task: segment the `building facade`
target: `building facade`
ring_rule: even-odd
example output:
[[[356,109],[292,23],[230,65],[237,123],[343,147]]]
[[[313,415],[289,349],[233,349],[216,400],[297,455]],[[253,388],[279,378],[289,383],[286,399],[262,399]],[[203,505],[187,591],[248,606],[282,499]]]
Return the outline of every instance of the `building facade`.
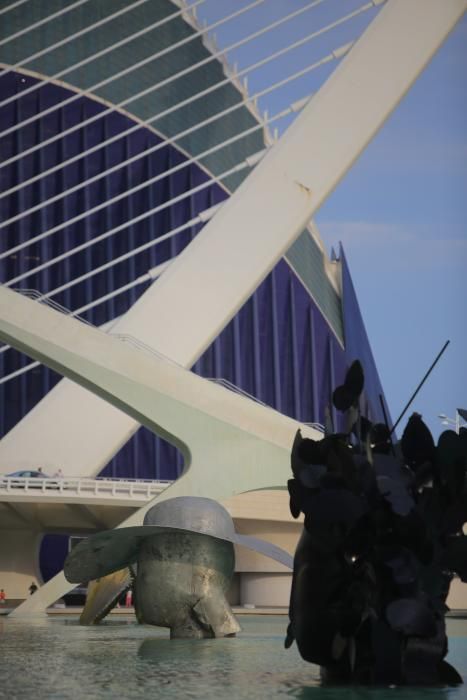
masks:
[[[44,24],[47,3],[33,3],[34,18],[12,12],[4,34],[14,37],[0,47],[0,110],[2,165],[0,280],[20,290],[35,290],[99,327],[109,325],[135,303],[154,278],[195,238],[209,212],[235,190],[273,139],[243,87],[201,34],[194,17],[169,0],[146,3],[92,1]],[[331,405],[331,394],[354,358],[362,360],[367,378],[362,410],[371,420],[382,420],[380,397],[383,393],[343,250],[329,260],[315,226],[311,223],[192,368],[203,377],[227,383],[302,423],[324,424],[328,410],[337,429],[341,421]],[[11,349],[0,354],[0,436],[7,435],[61,378]],[[104,476],[175,480],[184,467],[179,451],[141,427],[100,473]],[[299,528],[284,515],[268,519],[266,501],[259,520],[237,503],[231,506],[239,527],[293,547]],[[288,574],[238,555],[244,590],[237,601],[250,602],[263,575],[281,576],[277,591],[288,587]],[[41,548],[41,574],[45,580],[60,568],[67,545],[56,536],[45,538]],[[24,27],[35,22],[41,26],[23,33]],[[274,604],[283,596],[279,594],[267,603]],[[72,42],[65,39],[82,31]]]

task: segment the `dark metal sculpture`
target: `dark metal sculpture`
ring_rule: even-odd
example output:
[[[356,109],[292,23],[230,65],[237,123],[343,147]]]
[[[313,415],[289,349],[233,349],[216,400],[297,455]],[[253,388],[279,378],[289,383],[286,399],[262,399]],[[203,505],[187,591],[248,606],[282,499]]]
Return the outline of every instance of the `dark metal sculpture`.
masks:
[[[139,622],[170,628],[172,638],[198,638],[232,636],[240,629],[226,597],[233,576],[235,561],[234,544],[242,545],[275,559],[292,569],[292,558],[287,552],[268,542],[252,537],[236,533],[232,519],[227,510],[213,499],[194,497],[177,497],[157,503],[146,513],[143,526],[120,528],[95,534],[79,543],[70,553],[65,562],[64,571],[67,580],[74,583],[95,580],[136,564],[133,584],[135,612]],[[87,611],[86,620],[96,622],[106,614],[107,608],[101,612],[98,602]],[[122,585],[126,585],[125,574]]]
[[[292,478],[288,483],[292,516],[304,515],[304,529],[295,554],[289,625],[284,646],[289,647],[295,639],[302,658],[321,666],[323,679],[345,682],[384,684],[462,684],[462,678],[445,660],[448,648],[445,625],[446,601],[451,580],[456,575],[467,583],[467,539],[462,528],[467,519],[467,430],[443,432],[436,446],[428,429],[418,414],[411,415],[399,445],[392,445],[390,428],[383,424],[372,425],[359,414],[358,406],[364,380],[361,364],[356,360],[347,373],[344,384],[334,391],[333,404],[347,416],[347,433],[329,434],[320,442],[302,438],[298,430],[292,450]]]

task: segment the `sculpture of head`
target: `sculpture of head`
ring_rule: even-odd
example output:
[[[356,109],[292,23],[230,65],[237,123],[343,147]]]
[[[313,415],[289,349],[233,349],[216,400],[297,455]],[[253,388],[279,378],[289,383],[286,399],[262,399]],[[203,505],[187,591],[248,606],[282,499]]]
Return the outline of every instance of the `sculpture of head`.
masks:
[[[160,528],[160,532],[145,538],[139,549],[135,587],[135,603],[139,619],[146,623],[170,628],[172,637],[217,637],[235,634],[240,628],[227,602],[226,595],[231,583],[235,565],[235,557],[233,543],[236,534],[230,514],[218,503],[209,499],[182,497],[158,503],[149,510],[144,519],[144,526]]]
[[[242,545],[273,558],[292,568],[292,557],[271,543],[236,533],[232,519],[227,510],[214,500],[200,497],[178,497],[158,502],[147,511],[142,526],[121,528],[96,534],[78,544],[70,553],[65,563],[64,572],[69,582],[82,582],[99,579],[136,563],[136,575],[134,585],[134,600],[137,617],[142,622],[171,628],[171,637],[215,637],[231,635],[240,629],[227,602],[226,595],[231,583],[235,565],[234,544]],[[101,619],[102,605],[98,609],[88,610],[85,617],[89,621]]]

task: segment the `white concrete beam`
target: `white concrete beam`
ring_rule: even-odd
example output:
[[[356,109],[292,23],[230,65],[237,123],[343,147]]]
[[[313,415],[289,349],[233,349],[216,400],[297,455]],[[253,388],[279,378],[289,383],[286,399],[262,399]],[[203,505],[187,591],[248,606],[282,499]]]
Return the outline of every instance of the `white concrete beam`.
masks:
[[[43,535],[33,526],[27,529],[15,530],[2,529],[2,545],[0,549],[0,561],[1,581],[0,585],[5,591],[7,598],[20,598],[28,595],[28,588],[32,581],[40,583],[39,555],[40,543]]]
[[[190,366],[211,343],[230,318],[234,315],[303,230],[309,220],[333,190],[408,90],[467,7],[467,0],[389,0],[346,57],[281,138],[190,245],[173,263],[154,285],[152,292],[144,297],[132,317],[134,332],[138,332],[144,318],[156,319],[161,333],[156,347],[167,356],[177,360],[181,345],[189,339],[183,363]]]
[[[166,360],[128,344],[4,287],[0,287],[0,338],[88,388],[141,422],[154,432],[163,436],[181,449],[185,456],[185,471],[181,478],[155,498],[159,500],[181,495],[198,495],[222,500],[241,492],[269,487],[285,488],[290,470],[290,447],[299,424],[286,416],[206,380]],[[61,574],[50,581],[14,614],[28,614],[33,610],[43,609],[69,590],[70,586]],[[145,513],[154,500],[128,518],[122,525],[141,524]],[[301,425],[304,434],[320,439],[321,434]]]
[[[388,0],[386,5],[330,78],[305,108],[286,133],[191,244],[118,324],[116,331],[131,334],[187,367],[191,366],[237,311],[299,234],[395,107],[465,10],[467,0]],[[94,475],[100,471],[138,427],[135,421],[82,389],[62,382],[20,422],[0,443],[0,471],[30,467],[40,462],[61,468],[69,475]],[[99,434],[93,429],[96,424],[100,425]]]

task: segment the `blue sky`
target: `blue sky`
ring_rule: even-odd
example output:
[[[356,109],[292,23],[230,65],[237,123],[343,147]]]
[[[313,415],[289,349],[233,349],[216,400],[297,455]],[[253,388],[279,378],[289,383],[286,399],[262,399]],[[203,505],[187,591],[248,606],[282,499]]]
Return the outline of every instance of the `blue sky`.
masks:
[[[467,408],[467,309],[467,18],[465,15],[398,107],[315,217],[327,249],[343,241],[368,334],[393,419],[397,416],[446,340],[451,343],[410,409],[420,412],[436,438],[444,428],[437,416],[442,412],[453,418],[457,407]],[[276,48],[302,37],[363,4],[355,0],[327,0],[295,20],[228,55],[229,62],[237,61],[240,69],[271,53]],[[250,75],[248,86],[251,94],[314,61],[360,34],[375,12],[366,12],[274,63]],[[271,0],[217,31],[218,45],[225,47],[259,27],[310,3],[303,0]],[[260,107],[274,114],[297,99],[317,90],[334,66],[318,70],[259,101]],[[210,22],[250,3],[243,0],[209,0],[198,12]],[[285,120],[279,124],[281,130],[287,126]]]
[[[364,318],[392,415],[396,417],[446,340],[452,341],[413,405],[413,410],[420,412],[435,436],[444,428],[437,417],[440,412],[453,417],[457,407],[467,407],[467,99],[467,20],[465,16],[348,175],[324,205],[315,219],[327,244],[341,239],[345,247]]]

